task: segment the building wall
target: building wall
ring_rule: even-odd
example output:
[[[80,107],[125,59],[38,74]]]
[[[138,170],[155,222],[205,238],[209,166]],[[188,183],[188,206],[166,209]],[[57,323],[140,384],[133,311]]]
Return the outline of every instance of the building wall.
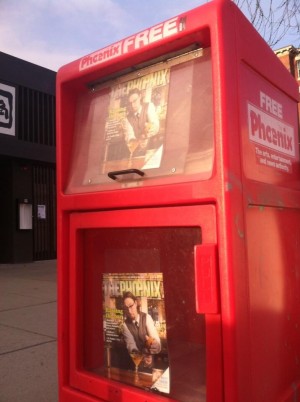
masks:
[[[299,94],[300,92],[300,48],[296,48],[292,46],[286,46],[275,51],[275,53],[284,65],[290,72],[295,78],[298,83],[299,89]],[[300,103],[298,103],[299,126],[299,131],[300,129]]]
[[[55,168],[55,87],[56,73],[49,70],[0,52],[0,222],[0,263],[28,262],[39,259],[51,259],[56,257],[56,217]],[[24,223],[20,229],[20,217]]]

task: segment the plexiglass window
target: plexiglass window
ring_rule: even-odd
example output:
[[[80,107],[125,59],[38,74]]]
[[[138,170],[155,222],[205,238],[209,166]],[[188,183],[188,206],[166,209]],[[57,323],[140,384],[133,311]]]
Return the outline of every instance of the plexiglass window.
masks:
[[[206,351],[205,320],[204,315],[196,314],[195,299],[194,246],[202,242],[201,228],[197,227],[160,227],[158,228],[105,228],[80,230],[80,239],[82,243],[83,257],[80,263],[79,292],[83,296],[78,308],[81,322],[78,339],[83,341],[78,346],[80,351],[82,369],[94,375],[111,380],[153,393],[173,398],[182,402],[206,402]]]
[[[211,58],[210,49],[198,49],[188,53],[118,77],[103,83],[92,84],[79,97],[77,102],[72,159],[66,193],[97,191],[130,186],[184,181],[196,179],[206,180],[211,176],[213,164],[213,115]]]

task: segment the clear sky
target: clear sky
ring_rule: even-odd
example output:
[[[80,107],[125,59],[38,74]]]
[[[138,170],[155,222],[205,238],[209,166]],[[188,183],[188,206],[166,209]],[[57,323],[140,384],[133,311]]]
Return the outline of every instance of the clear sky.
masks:
[[[0,51],[56,71],[62,65],[86,55],[128,36],[207,2],[206,0],[61,0],[0,0]],[[293,44],[293,38],[285,37],[275,48]]]

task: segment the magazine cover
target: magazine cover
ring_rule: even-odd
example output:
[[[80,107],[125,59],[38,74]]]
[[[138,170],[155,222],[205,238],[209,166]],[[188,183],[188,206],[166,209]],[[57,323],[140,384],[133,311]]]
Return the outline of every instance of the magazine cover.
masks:
[[[168,355],[164,298],[163,273],[115,273],[111,274],[103,274],[103,320],[106,362],[108,377],[143,388],[166,393],[170,392],[169,366]]]
[[[108,114],[105,126],[105,153],[102,173],[106,173],[110,171],[129,168],[147,169],[160,167],[163,150],[166,117],[167,111],[167,102],[170,74],[170,68],[165,68],[158,71],[154,71],[137,78],[112,86],[110,96],[108,110]]]

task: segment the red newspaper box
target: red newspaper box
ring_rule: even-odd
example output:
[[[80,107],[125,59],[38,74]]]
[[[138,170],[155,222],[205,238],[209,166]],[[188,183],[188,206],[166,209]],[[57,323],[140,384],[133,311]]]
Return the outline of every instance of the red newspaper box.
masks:
[[[211,2],[133,35],[60,68],[57,78],[58,225],[59,243],[58,266],[59,318],[58,322],[59,380],[60,401],[152,402],[156,401],[207,402],[260,402],[299,401],[300,391],[300,222],[298,126],[297,115],[298,87],[293,78],[234,4],[225,0]]]

